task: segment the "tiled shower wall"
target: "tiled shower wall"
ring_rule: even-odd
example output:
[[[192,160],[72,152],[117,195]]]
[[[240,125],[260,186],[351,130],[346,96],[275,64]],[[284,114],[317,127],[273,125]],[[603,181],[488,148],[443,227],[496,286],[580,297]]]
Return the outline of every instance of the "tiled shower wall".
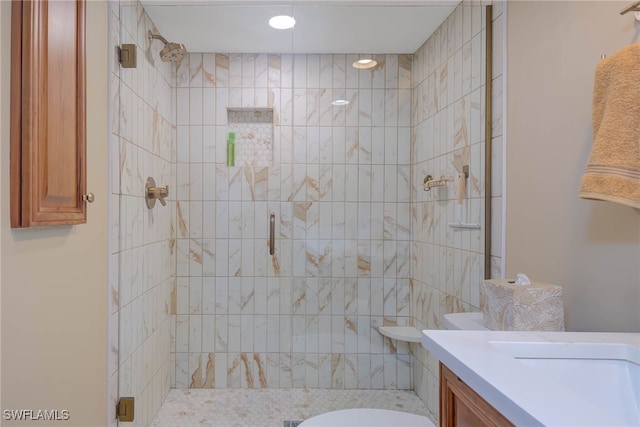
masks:
[[[411,55],[379,55],[377,69],[360,71],[350,67],[358,55],[191,54],[184,58],[177,71],[177,206],[177,283],[174,308],[175,330],[171,355],[175,362],[171,383],[176,388],[306,387],[382,389],[411,388],[411,374],[409,348],[384,339],[374,327],[384,324],[408,324],[409,315]],[[226,167],[227,107],[274,108],[274,157],[270,167]],[[276,217],[275,256],[268,255],[268,226],[270,213]],[[332,107],[331,100],[346,97],[351,103],[346,107]]]
[[[174,202],[168,200],[165,208],[158,202],[152,211],[146,207],[144,196],[145,182],[148,176],[154,177],[158,186],[170,185],[170,193],[175,189],[172,142],[175,138],[172,114],[172,80],[171,65],[160,61],[158,53],[163,44],[157,42],[150,45],[146,33],[154,26],[139,3],[126,1],[110,2],[111,60],[111,116],[112,120],[111,149],[112,178],[111,299],[109,373],[111,377],[110,394],[115,415],[115,402],[119,396],[133,396],[136,400],[136,416],[132,425],[149,425],[169,391],[170,329],[169,303],[175,277]],[[121,68],[117,60],[116,49],[122,43],[136,43],[138,51],[138,68]],[[114,416],[109,425],[118,425]]]
[[[479,287],[484,275],[484,233],[485,101],[486,9],[477,2],[463,2],[455,10],[413,56],[412,155],[412,188],[411,323],[419,329],[442,329],[443,314],[462,311],[478,311],[480,304]],[[414,389],[432,413],[438,414],[438,360],[419,345],[411,345],[414,357]],[[469,165],[469,176],[463,204],[462,222],[481,224],[481,229],[452,229],[447,224],[457,222],[455,211],[458,177],[464,165]],[[494,151],[500,154],[501,116],[501,62],[494,65],[493,133]],[[494,16],[494,44],[494,55],[501,55],[501,10],[497,9]],[[422,183],[428,173],[436,179],[444,177],[450,180],[445,186],[424,191]],[[500,192],[501,159],[496,155],[493,167],[497,168],[494,180]],[[492,235],[501,236],[500,214],[496,212]],[[493,258],[493,265],[499,265],[499,258]],[[499,278],[501,272],[497,270],[491,273]]]

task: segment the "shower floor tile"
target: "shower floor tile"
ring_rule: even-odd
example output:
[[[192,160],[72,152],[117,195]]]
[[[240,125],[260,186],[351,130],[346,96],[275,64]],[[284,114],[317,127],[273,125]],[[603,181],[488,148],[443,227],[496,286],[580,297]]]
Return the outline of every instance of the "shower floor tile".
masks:
[[[151,427],[179,427],[200,426],[223,427],[239,426],[246,427],[283,427],[285,421],[301,421],[313,416],[330,411],[352,408],[376,408],[403,411],[432,417],[423,403],[413,391],[393,390],[338,390],[316,389],[190,389],[186,390],[172,389],[157,414]]]

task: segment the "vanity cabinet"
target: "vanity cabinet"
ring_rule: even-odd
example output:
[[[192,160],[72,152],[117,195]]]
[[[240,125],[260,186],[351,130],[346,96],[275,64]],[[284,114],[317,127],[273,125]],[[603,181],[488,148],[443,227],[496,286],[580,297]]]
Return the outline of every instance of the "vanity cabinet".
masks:
[[[12,1],[11,34],[11,169],[11,226],[15,228],[41,226],[78,224],[86,222],[86,201],[92,201],[92,195],[86,195],[86,179],[85,160],[86,154],[85,47],[85,0],[69,1],[36,1]]]
[[[440,427],[482,427],[487,426],[500,427],[515,426],[510,422],[503,415],[494,408],[443,364],[440,362]]]

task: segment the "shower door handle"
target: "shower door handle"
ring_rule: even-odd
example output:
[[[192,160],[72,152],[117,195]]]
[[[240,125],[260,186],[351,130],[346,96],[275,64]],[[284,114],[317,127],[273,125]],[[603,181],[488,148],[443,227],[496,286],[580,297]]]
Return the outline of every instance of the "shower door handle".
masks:
[[[270,232],[269,251],[270,255],[274,255],[275,249],[275,214],[272,213],[270,216],[270,221],[269,219],[270,227]]]

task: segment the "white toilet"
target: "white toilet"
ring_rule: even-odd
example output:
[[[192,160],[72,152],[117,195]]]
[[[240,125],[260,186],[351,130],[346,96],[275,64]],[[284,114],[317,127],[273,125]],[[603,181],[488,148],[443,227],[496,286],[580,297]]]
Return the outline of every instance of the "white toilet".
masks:
[[[429,418],[422,416],[405,412],[389,410],[366,408],[357,408],[353,409],[340,410],[326,413],[310,418],[300,424],[299,427],[435,427]]]

